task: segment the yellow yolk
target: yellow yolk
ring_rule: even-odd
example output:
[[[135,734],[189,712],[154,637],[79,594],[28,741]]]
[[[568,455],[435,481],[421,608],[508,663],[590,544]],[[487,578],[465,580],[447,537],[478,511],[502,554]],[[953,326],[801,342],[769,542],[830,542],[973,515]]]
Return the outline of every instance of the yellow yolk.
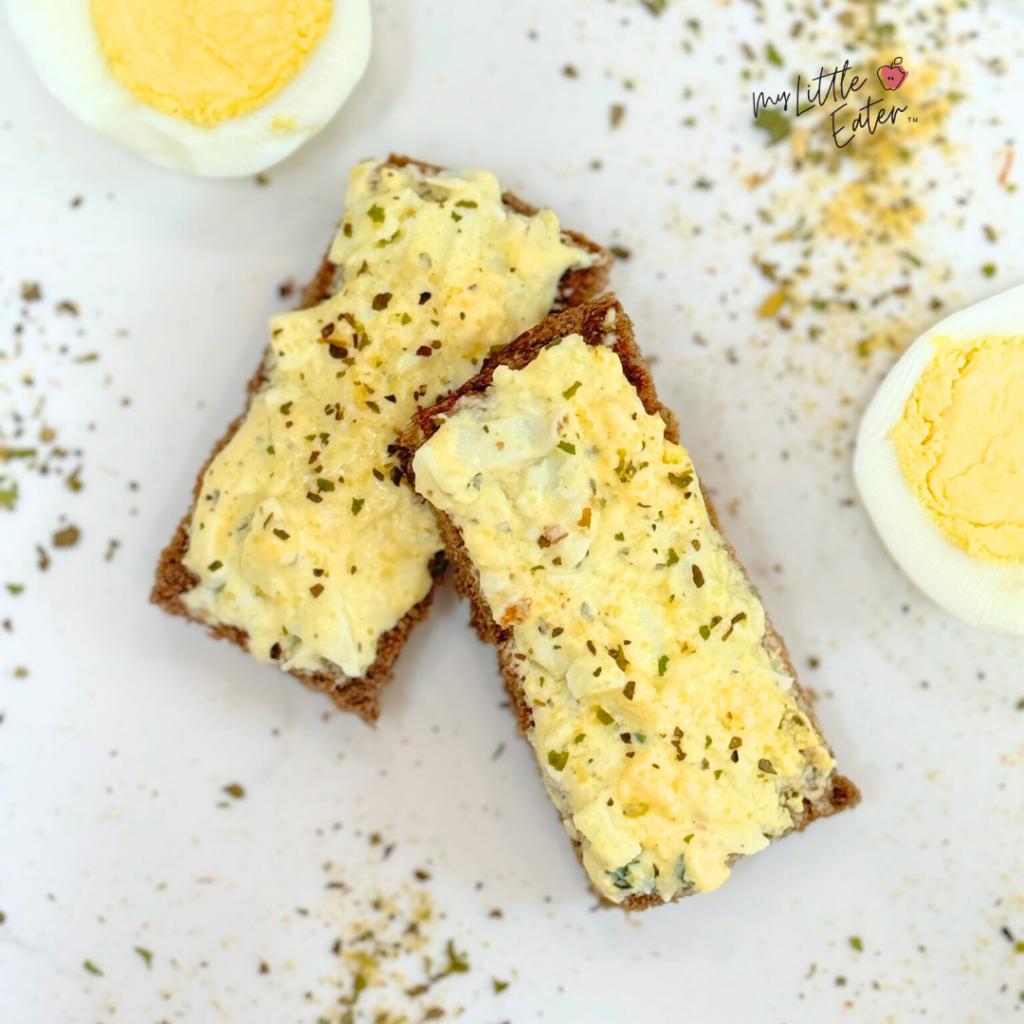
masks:
[[[298,73],[329,27],[333,0],[93,0],[93,15],[102,49],[115,76],[134,96],[161,111],[206,127],[246,114],[268,102]]]
[[[941,339],[936,344],[937,353],[924,370],[892,435],[903,472],[912,489],[945,533],[972,556],[1024,561],[1024,337],[987,337],[964,344]]]

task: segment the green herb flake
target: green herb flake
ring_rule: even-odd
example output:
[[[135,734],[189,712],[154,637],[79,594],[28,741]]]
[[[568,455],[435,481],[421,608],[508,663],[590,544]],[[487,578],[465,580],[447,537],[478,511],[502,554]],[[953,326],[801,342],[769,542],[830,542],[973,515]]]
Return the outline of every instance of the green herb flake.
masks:
[[[571,455],[576,455],[576,448],[571,442],[562,441],[556,447]]]
[[[470,965],[466,954],[460,954],[454,949],[454,940],[449,940],[446,946],[446,953],[448,958],[448,962],[441,974],[440,977],[455,973],[464,973],[469,971]]]
[[[456,222],[462,221],[463,217],[459,214],[452,210],[451,215],[451,219]]]
[[[407,312],[402,314],[401,323],[403,326],[407,325],[412,322],[412,318]]]
[[[704,640],[708,640],[710,637],[710,627],[707,625],[700,625],[699,630],[700,635]]]
[[[268,454],[272,455],[276,454],[274,445],[271,444],[267,446],[266,450]]]
[[[767,774],[777,774],[770,760],[766,758],[761,758],[758,763],[758,766],[761,771]]]
[[[624,541],[624,532],[620,532],[615,534],[615,539],[618,541]]]
[[[37,455],[37,450],[34,448],[8,448],[0,447],[0,461],[5,461],[17,458],[31,458]]]
[[[605,725],[612,725],[614,722],[614,718],[599,705],[595,707],[595,714],[599,721],[600,722]]]
[[[383,209],[375,203],[368,211],[368,215],[373,222],[379,224],[383,222],[385,218],[385,213]]]
[[[103,976],[103,971],[98,968],[94,963],[86,959],[83,963],[83,968],[91,974],[98,976]]]
[[[470,200],[460,200],[455,203],[455,207],[462,208],[477,208],[478,206],[477,202]]]
[[[549,765],[557,771],[561,772],[566,766],[568,758],[568,751],[560,751],[550,750],[547,759]]]
[[[703,574],[700,568],[695,563],[692,567],[692,575],[693,581],[696,587],[699,588],[703,587],[705,582]]]
[[[215,560],[208,565],[208,571],[213,572],[217,571],[223,567],[223,563],[219,560]]]
[[[681,489],[685,489],[691,485],[693,481],[693,476],[691,473],[677,474],[669,472],[668,477],[671,484]]]
[[[678,563],[679,561],[679,557],[674,548],[669,547],[668,553],[666,561],[666,565],[670,567]]]
[[[783,59],[776,49],[773,44],[769,42],[766,47],[766,56],[768,61],[772,64],[779,67],[783,66]]]
[[[55,547],[70,547],[75,545],[80,538],[80,532],[78,528],[72,524],[58,531],[53,534],[52,542]]]
[[[996,273],[996,265],[992,263],[989,263],[982,266],[981,270],[983,275],[986,277],[993,277]]]
[[[237,783],[233,783],[223,787],[223,791],[234,799],[238,800],[245,798],[245,791],[243,786]]]
[[[365,505],[365,499],[361,498],[352,498],[351,511],[354,516],[359,514]]]
[[[792,120],[780,111],[773,108],[766,108],[761,110],[755,122],[755,127],[767,131],[769,138],[768,146],[773,146],[786,138],[792,130]]]
[[[143,960],[148,968],[152,970],[152,965],[153,955],[151,951],[142,947],[136,946],[134,950]]]
[[[283,541],[288,540],[290,536],[284,529],[278,528],[273,528],[273,534]]]
[[[669,661],[669,657],[666,655],[662,655],[658,661],[658,673],[659,677],[664,677]]]
[[[392,298],[392,293],[388,292],[383,292],[375,295],[372,301],[372,308],[376,311],[381,311],[387,308]]]
[[[623,689],[623,694],[626,699],[632,701],[635,693],[635,681],[628,681]]]
[[[863,944],[861,938],[857,936],[851,936],[848,941],[851,948],[858,952],[863,952]]]
[[[683,838],[683,842],[687,844],[691,842],[695,835],[693,832]]]
[[[572,398],[582,385],[583,382],[576,380],[569,388],[563,392],[563,398],[568,399]]]
[[[509,982],[493,979],[493,986],[495,994],[500,993],[509,987]]]
[[[335,490],[335,482],[322,478],[317,478],[317,486],[318,492],[331,492]]]
[[[16,505],[19,493],[18,485],[16,481],[12,481],[9,486],[0,486],[0,508],[13,509]]]

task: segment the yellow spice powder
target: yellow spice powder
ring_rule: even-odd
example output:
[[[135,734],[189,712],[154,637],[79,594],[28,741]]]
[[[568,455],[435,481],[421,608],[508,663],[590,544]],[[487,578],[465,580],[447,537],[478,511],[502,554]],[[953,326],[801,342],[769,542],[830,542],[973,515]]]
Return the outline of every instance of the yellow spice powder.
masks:
[[[965,343],[941,339],[936,342],[936,353],[923,372],[905,408],[904,414],[891,433],[906,480],[945,533],[972,556],[995,559],[1024,560],[1024,336],[983,338]]]
[[[136,97],[163,112],[208,127],[245,114],[267,103],[297,74],[328,29],[332,12],[332,0],[92,0],[93,16],[102,49],[116,78]]]

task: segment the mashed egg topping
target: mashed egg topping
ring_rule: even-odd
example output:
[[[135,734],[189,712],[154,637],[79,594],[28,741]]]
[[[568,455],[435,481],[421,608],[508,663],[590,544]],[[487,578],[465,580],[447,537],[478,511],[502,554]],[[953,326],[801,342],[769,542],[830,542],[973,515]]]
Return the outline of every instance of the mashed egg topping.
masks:
[[[549,345],[524,369],[498,368],[485,395],[465,397],[415,457],[416,488],[458,526],[495,621],[512,632],[523,688],[534,719],[530,734],[546,783],[570,835],[581,844],[584,864],[597,890],[614,902],[653,892],[667,901],[683,891],[710,891],[727,879],[734,857],[755,852],[792,827],[805,802],[822,796],[835,761],[795,699],[792,676],[766,648],[764,609],[710,520],[688,452],[665,438],[662,418],[647,413],[614,351],[574,335]]]
[[[488,352],[540,321],[553,305],[561,276],[570,269],[593,264],[593,254],[564,240],[551,210],[525,217],[504,205],[498,180],[488,172],[428,175],[416,168],[368,162],[355,169],[347,194],[347,211],[329,256],[342,278],[337,293],[316,307],[275,317],[265,364],[266,385],[255,395],[239,429],[206,470],[192,518],[186,564],[199,582],[184,598],[189,607],[209,621],[235,625],[247,631],[250,651],[287,669],[320,670],[336,665],[352,678],[363,674],[375,660],[379,638],[427,594],[431,585],[430,562],[442,546],[432,515],[404,481],[388,449],[417,408],[469,379]]]

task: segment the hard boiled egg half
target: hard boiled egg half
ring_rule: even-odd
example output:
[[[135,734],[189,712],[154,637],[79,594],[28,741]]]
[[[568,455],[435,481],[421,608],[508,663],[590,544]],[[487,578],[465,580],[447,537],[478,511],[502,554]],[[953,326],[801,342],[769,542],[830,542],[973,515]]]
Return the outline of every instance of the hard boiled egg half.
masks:
[[[1024,635],[1024,289],[1023,285],[950,316],[916,340],[886,378],[868,408],[859,430],[854,473],[864,504],[889,552],[911,580],[940,606],[973,625],[1012,635]]]
[[[369,0],[6,0],[10,23],[49,90],[85,123],[158,164],[207,176],[236,176],[259,172],[282,160],[327,124],[359,81],[368,63],[371,35]]]

